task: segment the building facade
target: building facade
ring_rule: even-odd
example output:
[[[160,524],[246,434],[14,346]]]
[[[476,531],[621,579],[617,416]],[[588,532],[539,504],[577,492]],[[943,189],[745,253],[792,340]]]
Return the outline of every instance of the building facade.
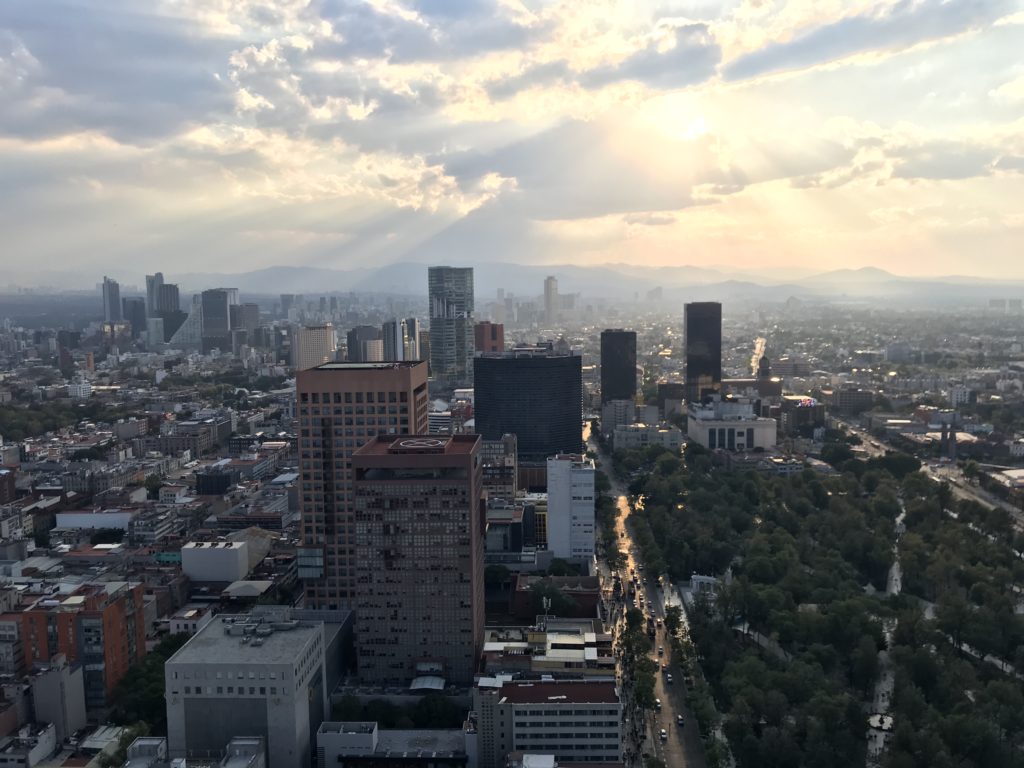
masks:
[[[720,391],[722,376],[722,340],[721,333],[722,305],[717,302],[694,302],[685,304],[684,312],[685,370],[684,375],[688,402],[698,402]]]
[[[503,353],[505,348],[504,337],[504,325],[500,323],[493,323],[489,321],[478,322],[474,327],[475,352],[487,354],[490,353]]]
[[[323,325],[302,327],[297,329],[292,351],[294,356],[294,366],[297,371],[306,370],[334,360],[337,346],[335,330],[332,324],[328,323]]]
[[[104,276],[102,286],[102,293],[104,321],[109,323],[121,321],[123,319],[119,283],[114,280]]]
[[[402,437],[380,436],[353,453],[355,520],[354,562],[355,570],[356,643],[359,679],[375,683],[405,683],[420,675],[438,674],[459,685],[471,685],[482,640],[484,621],[483,564],[483,498],[479,435],[444,436],[419,435]]]
[[[601,333],[600,346],[601,384],[601,404],[619,400],[635,401],[637,385],[636,366],[637,360],[635,332],[619,329],[606,329]]]
[[[576,355],[559,355],[546,348],[521,348],[501,355],[482,355],[475,358],[475,392],[474,415],[477,432],[487,440],[497,440],[510,433],[517,436],[520,461],[543,462],[554,454],[579,452],[582,443],[582,359]]]
[[[269,768],[310,768],[314,764],[312,735],[323,721],[328,707],[324,625],[320,622],[291,620],[271,621],[268,617],[249,614],[236,616],[221,615],[200,630],[164,664],[168,750],[171,758],[187,758],[218,754],[233,737],[241,735],[264,738]]]
[[[547,548],[557,557],[576,562],[593,558],[595,551],[595,466],[593,460],[577,455],[560,454],[547,459],[548,500],[547,523]]]
[[[352,553],[355,534],[351,489],[351,456],[357,449],[378,435],[426,434],[427,430],[428,397],[426,363],[409,361],[390,363],[331,363],[297,373],[302,544],[298,552],[299,577],[305,581],[306,606],[335,609],[351,607],[356,574]]]
[[[428,288],[430,319],[430,368],[432,377],[448,384],[466,384],[473,380],[473,344],[474,284],[472,268],[461,268],[441,266],[428,268]]]
[[[560,763],[617,763],[621,761],[622,712],[620,699],[614,681],[512,680],[510,675],[482,679],[474,689],[473,704],[477,719],[479,768],[504,768],[507,756],[513,752],[530,752],[554,755]]]

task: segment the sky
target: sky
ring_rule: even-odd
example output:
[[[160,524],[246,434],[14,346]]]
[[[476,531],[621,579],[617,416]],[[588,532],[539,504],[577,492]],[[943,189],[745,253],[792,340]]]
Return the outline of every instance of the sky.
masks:
[[[145,271],[240,272],[276,265],[353,268],[393,262],[696,265],[763,271],[874,266],[907,275],[953,274],[1024,279],[1024,0],[92,0],[3,0],[0,9],[0,272],[20,277],[63,271],[140,277]]]

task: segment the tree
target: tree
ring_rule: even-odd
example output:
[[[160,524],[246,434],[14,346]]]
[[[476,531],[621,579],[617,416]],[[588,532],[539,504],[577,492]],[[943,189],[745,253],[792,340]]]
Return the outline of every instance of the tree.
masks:
[[[546,613],[564,617],[574,615],[578,609],[578,605],[575,600],[568,596],[547,579],[543,579],[531,586],[532,603],[532,610],[538,615]],[[549,607],[545,609],[544,603],[545,599],[550,601]]]
[[[166,710],[164,664],[189,638],[189,634],[175,634],[164,637],[152,651],[139,662],[131,667],[115,688],[111,698],[112,705],[110,719],[117,724],[126,725],[140,721],[150,724],[154,733],[162,734],[166,727]]]
[[[668,632],[674,635],[678,632],[681,626],[681,619],[682,613],[679,606],[672,605],[665,608],[665,616],[664,623]]]
[[[494,564],[486,566],[484,576],[485,585],[490,586],[494,586],[503,585],[507,583],[511,575],[511,571],[506,566],[499,564]]]
[[[147,491],[148,498],[151,500],[157,500],[159,497],[159,491],[163,484],[162,480],[159,475],[154,473],[146,476],[144,484]]]
[[[822,460],[834,467],[854,458],[853,450],[844,443],[827,443],[822,447],[821,454]]]
[[[548,575],[558,577],[573,576],[577,576],[579,573],[578,569],[562,558],[554,558],[551,563],[548,569]]]
[[[137,738],[144,737],[150,734],[150,726],[145,722],[141,721],[132,724],[125,729],[119,738],[116,749],[111,753],[102,753],[99,757],[98,764],[100,768],[120,768],[127,761],[127,749]]]

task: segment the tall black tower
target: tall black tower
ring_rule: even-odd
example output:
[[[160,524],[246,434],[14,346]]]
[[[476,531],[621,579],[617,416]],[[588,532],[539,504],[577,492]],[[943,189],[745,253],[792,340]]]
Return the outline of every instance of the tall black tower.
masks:
[[[612,400],[633,400],[636,394],[636,332],[618,329],[606,329],[601,334],[600,354],[601,376],[601,398],[602,404]]]
[[[698,402],[709,395],[720,392],[722,376],[721,351],[722,346],[721,325],[721,302],[695,302],[684,305],[684,332],[686,349],[685,370],[686,396],[689,402]]]
[[[540,348],[520,349],[504,354],[483,354],[474,358],[474,414],[476,430],[485,440],[496,440],[507,434],[517,434],[519,460],[525,462],[544,462],[548,457],[561,453],[580,453],[582,446],[582,360],[579,355],[559,355],[548,349]]]

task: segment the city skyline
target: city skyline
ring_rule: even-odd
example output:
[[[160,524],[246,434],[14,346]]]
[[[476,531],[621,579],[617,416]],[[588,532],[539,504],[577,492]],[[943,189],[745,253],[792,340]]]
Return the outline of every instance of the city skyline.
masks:
[[[280,264],[345,268],[404,261],[443,263],[505,260],[529,263],[729,264],[739,269],[881,267],[906,275],[943,274],[1024,277],[1015,252],[1024,228],[1017,206],[1024,162],[1018,121],[1024,90],[1015,44],[1024,16],[1016,2],[863,1],[850,3],[620,3],[218,4],[160,3],[143,12],[120,2],[67,6],[61,14],[20,0],[0,9],[0,81],[8,107],[0,121],[0,165],[8,170],[11,203],[0,216],[9,240],[0,267],[15,278],[36,269],[111,272],[130,260],[140,275],[160,269],[240,271]]]

